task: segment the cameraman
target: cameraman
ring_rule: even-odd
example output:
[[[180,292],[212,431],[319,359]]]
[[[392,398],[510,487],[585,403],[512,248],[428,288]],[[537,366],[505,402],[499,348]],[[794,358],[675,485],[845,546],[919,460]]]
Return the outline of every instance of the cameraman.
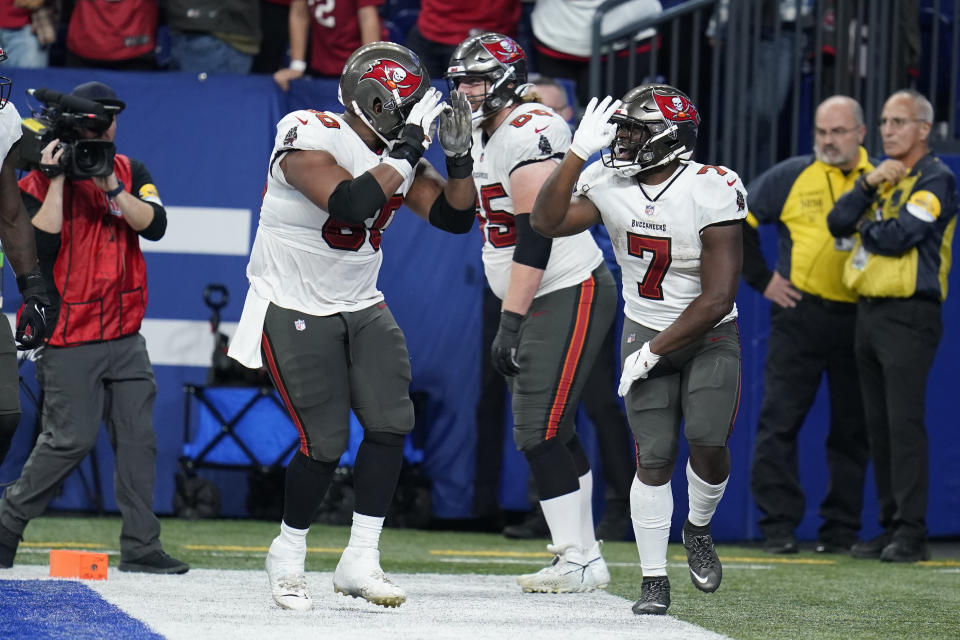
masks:
[[[43,150],[39,170],[33,170],[19,182],[23,200],[35,228],[41,269],[55,285],[60,311],[48,343],[37,358],[37,376],[44,389],[43,429],[18,481],[0,499],[0,560],[16,546],[28,521],[44,512],[62,482],[95,445],[101,419],[105,416],[116,460],[115,497],[122,518],[120,570],[155,573],[185,573],[189,565],[164,554],[159,538],[160,525],[152,510],[156,449],[152,418],[156,387],[143,336],[139,332],[147,299],[146,271],[138,236],[158,241],[166,230],[166,214],[145,165],[116,153],[111,174],[90,179],[69,179],[59,162],[65,149],[54,139]],[[97,81],[76,86],[71,95],[100,103],[110,113],[118,113],[125,106],[109,87]],[[81,139],[114,141],[117,120],[106,117],[88,120],[95,128],[80,131]]]
[[[24,300],[24,308],[19,314],[17,326],[17,340],[25,350],[41,345],[46,333],[46,324],[51,315],[47,286],[38,268],[34,233],[20,197],[15,172],[19,144],[22,133],[20,117],[14,105],[6,100],[12,85],[11,79],[0,76],[0,168],[0,243],[2,247],[0,254],[0,268],[4,254],[8,258],[17,277],[17,283]],[[6,320],[0,318],[0,466],[8,451],[20,418],[19,378],[14,337]],[[6,54],[0,48],[0,61],[6,60]]]

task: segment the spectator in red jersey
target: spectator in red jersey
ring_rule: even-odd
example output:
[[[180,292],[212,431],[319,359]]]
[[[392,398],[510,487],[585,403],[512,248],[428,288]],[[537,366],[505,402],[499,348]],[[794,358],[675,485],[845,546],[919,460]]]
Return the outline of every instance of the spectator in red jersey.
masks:
[[[86,0],[76,2],[68,25],[66,67],[90,67],[131,70],[151,70],[155,68],[154,54],[158,16],[157,0]]]
[[[406,46],[416,52],[432,77],[441,77],[446,72],[448,63],[455,49],[467,36],[487,32],[496,32],[513,37],[517,36],[517,26],[521,17],[521,0],[488,0],[484,2],[473,0],[422,0],[420,12],[416,23],[407,36]]]
[[[288,19],[290,0],[260,0],[260,23],[262,34],[259,53],[254,57],[251,72],[256,73],[272,73],[285,64],[289,45]]]
[[[379,8],[385,0],[343,0],[335,2],[320,0],[291,0],[289,15],[290,66],[274,72],[274,80],[285,91],[289,89],[290,82],[306,74],[328,77],[339,77],[349,56],[363,44],[388,39],[380,19]],[[310,40],[310,64],[306,62],[308,33]]]
[[[12,66],[27,68],[42,68],[48,66],[48,52],[46,48],[56,37],[51,21],[51,11],[46,5],[46,0],[0,0],[0,49],[6,52]]]

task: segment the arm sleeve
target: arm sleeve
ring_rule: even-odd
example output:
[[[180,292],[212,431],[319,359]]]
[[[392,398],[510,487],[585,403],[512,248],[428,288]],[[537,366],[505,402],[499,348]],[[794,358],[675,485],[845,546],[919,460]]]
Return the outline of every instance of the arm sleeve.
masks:
[[[517,242],[513,256],[513,262],[539,269],[546,269],[550,257],[552,246],[552,239],[540,235],[533,230],[529,222],[530,213],[515,214],[515,224],[517,235]]]
[[[166,213],[150,173],[142,162],[131,159],[132,183],[130,187],[131,193],[151,206],[154,211],[154,218],[147,227],[139,231],[139,235],[148,240],[156,241],[164,236],[167,224]]]
[[[41,271],[46,278],[48,283],[53,283],[53,269],[61,244],[61,238],[59,233],[50,233],[34,228],[38,261]],[[36,215],[42,204],[40,200],[31,195],[21,191],[21,196],[27,212],[31,219]]]
[[[927,235],[934,230],[936,218],[940,215],[941,204],[949,192],[946,178],[940,174],[926,179],[921,178],[905,203],[900,207],[897,217],[865,222],[860,229],[861,240],[865,249],[871,253],[882,255],[898,255],[921,243]],[[919,206],[917,195],[926,201],[925,206]]]

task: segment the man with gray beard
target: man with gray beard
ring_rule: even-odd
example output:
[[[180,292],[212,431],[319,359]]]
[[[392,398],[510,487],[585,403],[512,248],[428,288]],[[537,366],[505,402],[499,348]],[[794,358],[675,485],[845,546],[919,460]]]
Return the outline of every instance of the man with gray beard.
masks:
[[[769,169],[749,183],[750,212],[744,225],[743,279],[773,303],[764,375],[764,396],[757,429],[751,477],[752,494],[763,515],[759,522],[764,539],[764,549],[771,553],[795,553],[798,549],[794,531],[805,515],[805,497],[798,473],[798,435],[826,372],[831,415],[827,444],[828,489],[818,512],[822,519],[815,551],[845,553],[858,541],[868,449],[854,350],[854,336],[857,294],[842,283],[844,264],[854,245],[854,238],[833,238],[825,221],[837,198],[854,187],[856,179],[872,170],[874,165],[861,145],[866,131],[860,104],[847,96],[833,96],[823,101],[816,110],[814,128],[814,154],[790,158]],[[757,225],[778,223],[778,254],[776,268],[770,271],[761,253]]]

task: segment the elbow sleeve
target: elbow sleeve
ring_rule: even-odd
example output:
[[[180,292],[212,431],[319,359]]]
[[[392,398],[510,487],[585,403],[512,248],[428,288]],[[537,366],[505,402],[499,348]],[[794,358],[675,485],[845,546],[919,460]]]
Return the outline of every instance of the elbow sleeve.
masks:
[[[152,202],[148,202],[154,211],[154,217],[148,226],[138,232],[140,236],[148,240],[155,241],[159,240],[164,236],[167,225],[167,219],[165,209],[161,206]]]
[[[387,198],[378,182],[369,172],[365,172],[357,178],[340,182],[328,199],[327,211],[332,218],[351,224],[361,224],[367,219],[377,214],[387,202]]]
[[[553,239],[539,235],[531,226],[529,213],[515,215],[515,223],[517,235],[517,243],[513,257],[514,262],[538,269],[546,269],[550,257]]]
[[[465,234],[469,232],[473,224],[476,208],[472,206],[466,209],[455,209],[446,199],[445,195],[442,191],[431,207],[429,214],[429,222],[437,228],[455,234]]]

